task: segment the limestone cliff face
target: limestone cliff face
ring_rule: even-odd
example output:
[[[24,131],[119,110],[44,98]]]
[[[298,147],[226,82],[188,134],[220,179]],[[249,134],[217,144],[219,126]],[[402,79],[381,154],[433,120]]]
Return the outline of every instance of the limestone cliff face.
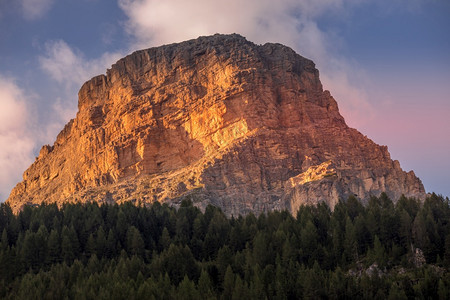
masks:
[[[106,74],[95,77],[84,84],[80,90],[77,116],[67,124],[58,136],[53,146],[44,146],[36,160],[23,175],[23,181],[15,187],[7,201],[16,211],[28,203],[83,201],[94,200],[104,202],[138,201],[148,203],[155,201],[176,203],[186,196],[193,195],[197,205],[203,207],[210,203],[219,206],[228,214],[241,214],[286,208],[295,213],[301,204],[324,201],[333,206],[339,199],[355,193],[363,201],[384,191],[395,200],[402,194],[421,198],[425,196],[423,185],[413,172],[404,172],[397,161],[392,161],[386,147],[378,145],[354,129],[348,127],[339,112],[337,104],[328,91],[323,90],[315,64],[281,44],[255,45],[239,35],[214,35],[176,44],[138,51],[118,61]]]

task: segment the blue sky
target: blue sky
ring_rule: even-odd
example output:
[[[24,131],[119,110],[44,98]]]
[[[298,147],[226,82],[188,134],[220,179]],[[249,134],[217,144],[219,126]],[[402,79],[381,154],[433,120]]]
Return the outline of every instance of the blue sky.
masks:
[[[23,172],[32,162],[43,144],[53,144],[57,134],[76,113],[78,90],[83,82],[98,74],[104,73],[117,59],[138,49],[185,40],[215,33],[239,33],[255,43],[279,42],[290,46],[300,54],[314,60],[320,71],[322,83],[334,96],[347,123],[380,144],[388,145],[392,158],[399,160],[404,170],[413,170],[422,180],[427,191],[450,196],[450,0],[231,0],[225,1],[203,0],[117,0],[0,0],[0,201],[5,201],[12,187],[20,180]]]

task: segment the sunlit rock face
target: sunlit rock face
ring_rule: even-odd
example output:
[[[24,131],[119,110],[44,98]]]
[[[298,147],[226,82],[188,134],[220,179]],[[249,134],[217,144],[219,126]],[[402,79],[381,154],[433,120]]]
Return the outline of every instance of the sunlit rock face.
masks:
[[[420,198],[425,196],[423,185],[413,172],[404,172],[397,161],[392,161],[386,147],[378,145],[354,129],[348,127],[339,112],[337,104],[328,91],[324,91],[319,79],[319,73],[312,61],[302,57],[289,48],[279,44],[255,45],[239,35],[214,35],[176,44],[138,51],[120,60],[104,75],[98,76],[85,83],[80,90],[77,116],[67,124],[58,136],[53,146],[44,146],[36,160],[23,175],[23,181],[15,187],[7,201],[16,212],[26,203],[87,201],[112,202],[132,201],[146,203],[157,201],[177,204],[182,198],[191,196],[197,206],[204,207],[209,203],[219,206],[229,215],[234,215],[278,209],[287,209],[295,213],[302,204],[314,204],[323,201],[333,207],[339,198],[356,195],[364,201],[384,191],[395,200],[403,194]]]

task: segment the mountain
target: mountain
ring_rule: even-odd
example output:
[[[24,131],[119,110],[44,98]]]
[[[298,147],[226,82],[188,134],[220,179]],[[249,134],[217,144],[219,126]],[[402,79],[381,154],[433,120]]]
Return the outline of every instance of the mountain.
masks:
[[[220,207],[227,215],[233,215],[287,208],[294,214],[300,205],[324,201],[333,207],[339,199],[355,195],[364,202],[371,196],[385,192],[393,199],[397,199],[403,194],[409,197],[425,198],[425,191],[421,182],[412,171],[406,172],[402,170],[398,161],[392,161],[386,146],[379,146],[356,130],[347,126],[330,92],[323,90],[318,71],[312,61],[302,57],[286,46],[275,44],[256,45],[237,34],[203,37],[185,42],[138,51],[120,60],[102,75],[93,78],[80,88],[77,117],[70,121],[59,134],[53,146],[44,146],[33,164],[25,171],[22,182],[13,189],[7,201],[16,212],[26,204],[98,201],[103,202],[120,202],[132,200],[136,203],[169,202],[175,205],[183,198],[190,197],[197,206],[204,207],[210,203]]]

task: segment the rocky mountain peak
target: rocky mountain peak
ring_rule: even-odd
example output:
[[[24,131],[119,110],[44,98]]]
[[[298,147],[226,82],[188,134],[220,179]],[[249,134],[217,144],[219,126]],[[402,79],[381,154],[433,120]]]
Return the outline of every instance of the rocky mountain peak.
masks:
[[[67,124],[59,134],[53,146],[44,146],[35,162],[25,171],[22,181],[13,190],[7,201],[16,212],[25,204],[52,202],[62,203],[77,201],[121,202],[128,201],[147,203],[155,201],[177,203],[186,196],[192,198],[197,206],[204,207],[210,203],[220,207],[229,215],[261,212],[276,209],[289,209],[294,214],[301,204],[325,201],[332,207],[341,198],[356,195],[363,201],[384,191],[395,200],[402,195],[424,198],[425,192],[422,183],[412,172],[404,172],[397,161],[392,161],[386,147],[378,145],[354,129],[348,127],[339,112],[337,104],[329,92],[323,90],[318,72],[313,62],[295,53],[291,48],[278,44],[255,45],[238,34],[203,37],[185,42],[137,51],[121,59],[102,75],[92,78],[80,88],[77,117]]]

